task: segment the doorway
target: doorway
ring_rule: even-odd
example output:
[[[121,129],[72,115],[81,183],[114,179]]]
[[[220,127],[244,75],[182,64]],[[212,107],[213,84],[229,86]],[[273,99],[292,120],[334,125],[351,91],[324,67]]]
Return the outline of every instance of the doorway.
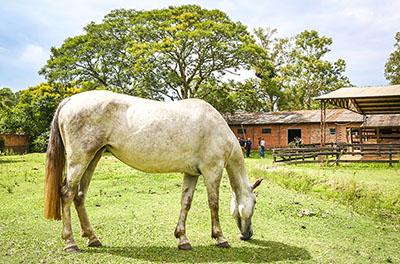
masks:
[[[288,143],[295,141],[295,138],[297,138],[301,139],[301,129],[288,129],[288,142],[286,143],[290,144]]]

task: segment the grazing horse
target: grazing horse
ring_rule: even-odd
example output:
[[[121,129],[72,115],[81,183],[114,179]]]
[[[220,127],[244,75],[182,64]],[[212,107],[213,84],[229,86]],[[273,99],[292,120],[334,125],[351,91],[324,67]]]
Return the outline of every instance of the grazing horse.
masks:
[[[141,171],[157,173],[178,172],[184,174],[182,189],[181,209],[175,232],[179,249],[192,249],[186,234],[186,218],[190,208],[198,177],[203,176],[207,192],[212,224],[212,236],[220,247],[230,247],[223,235],[219,221],[219,189],[224,167],[227,171],[233,192],[232,210],[243,240],[250,239],[253,233],[251,222],[255,204],[253,189],[259,185],[259,180],[252,187],[248,181],[242,151],[236,138],[221,115],[210,105],[202,100],[190,99],[177,102],[160,102],[104,91],[91,91],[78,94],[63,100],[58,107],[53,118],[47,154],[45,185],[45,199],[44,214],[47,219],[63,220],[62,237],[65,241],[65,250],[70,253],[79,251],[72,234],[70,206],[74,203],[80,221],[82,237],[88,237],[88,246],[102,246],[101,241],[97,238],[91,225],[85,207],[85,200],[89,184],[96,166],[105,149],[112,153],[115,157],[130,166]]]

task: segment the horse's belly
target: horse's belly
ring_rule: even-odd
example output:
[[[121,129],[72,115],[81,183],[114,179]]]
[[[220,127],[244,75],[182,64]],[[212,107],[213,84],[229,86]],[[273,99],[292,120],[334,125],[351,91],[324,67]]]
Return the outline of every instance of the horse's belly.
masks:
[[[153,173],[166,173],[175,172],[190,173],[194,174],[196,170],[191,168],[191,166],[187,164],[187,160],[184,160],[180,157],[171,157],[171,155],[162,155],[156,154],[156,150],[153,154],[142,155],[141,153],[137,153],[129,155],[114,149],[110,148],[111,153],[117,158],[129,166],[144,172]]]

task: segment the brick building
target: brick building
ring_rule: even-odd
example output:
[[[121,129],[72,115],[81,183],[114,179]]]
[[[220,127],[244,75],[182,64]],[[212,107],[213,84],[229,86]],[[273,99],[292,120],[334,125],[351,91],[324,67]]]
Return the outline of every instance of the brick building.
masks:
[[[223,115],[228,124],[237,137],[247,138],[251,138],[254,148],[258,148],[258,144],[259,138],[263,137],[266,142],[266,148],[279,147],[287,147],[289,143],[293,141],[295,137],[300,137],[303,144],[316,144],[320,143],[320,122],[321,114],[319,110],[302,110],[300,111],[277,112],[257,113],[245,113],[247,112]],[[363,122],[363,116],[348,110],[342,109],[326,109],[326,142],[349,142],[351,128],[359,128]]]

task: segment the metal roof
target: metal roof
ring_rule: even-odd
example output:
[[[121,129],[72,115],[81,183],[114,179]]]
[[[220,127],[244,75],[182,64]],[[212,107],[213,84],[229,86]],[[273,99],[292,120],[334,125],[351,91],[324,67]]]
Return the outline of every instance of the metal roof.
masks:
[[[367,87],[351,87],[341,88],[324,95],[319,96],[314,99],[318,100],[322,100],[328,103],[362,114],[400,114],[400,85],[393,85],[391,86]]]
[[[365,121],[362,125],[362,127],[400,127],[400,114],[393,114],[389,115],[371,115],[367,117]]]
[[[288,124],[311,123],[320,123],[321,115],[320,110],[302,110],[300,111],[274,112],[260,112],[256,113],[248,112],[239,112],[232,114],[224,114],[225,119],[229,125],[255,125],[278,124]],[[326,109],[326,122],[331,123],[363,123],[363,116],[345,109]]]

